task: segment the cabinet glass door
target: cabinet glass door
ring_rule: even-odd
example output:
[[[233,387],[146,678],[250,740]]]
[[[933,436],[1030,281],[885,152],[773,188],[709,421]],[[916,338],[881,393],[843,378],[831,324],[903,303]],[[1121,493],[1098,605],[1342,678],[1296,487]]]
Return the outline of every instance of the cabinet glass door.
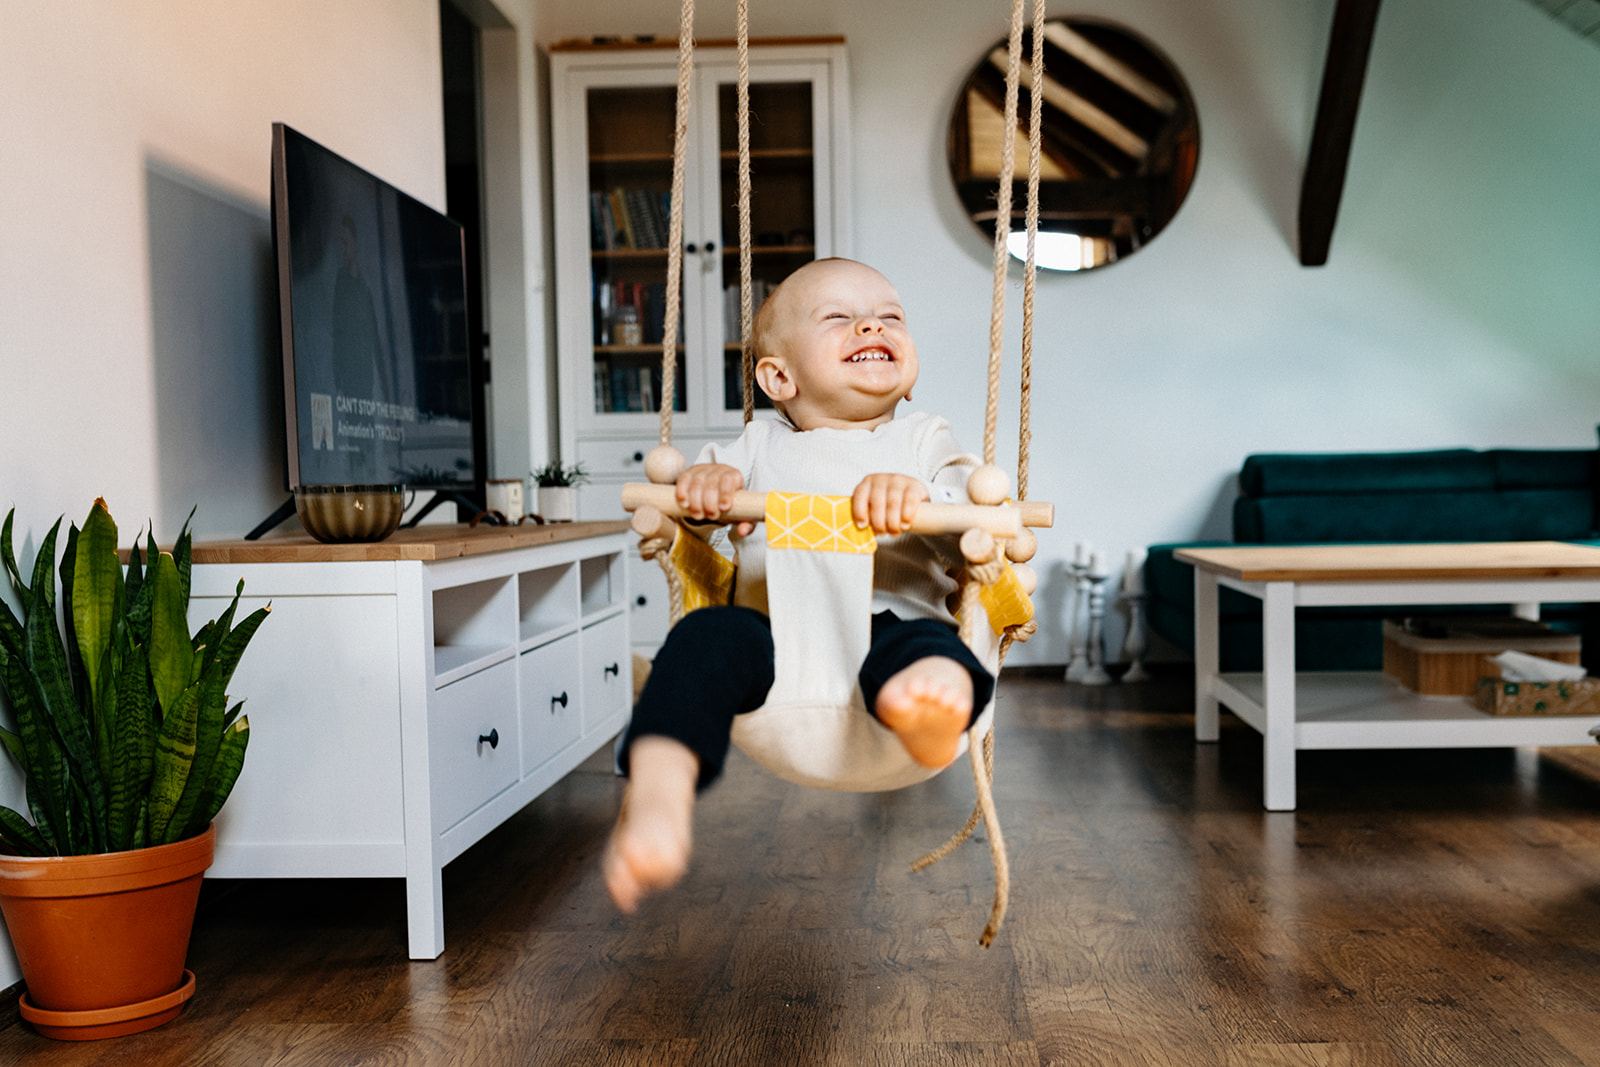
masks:
[[[658,412],[662,388],[661,363],[667,266],[675,94],[674,86],[589,87],[586,99],[588,195],[593,363],[593,411],[600,416]],[[675,411],[686,411],[690,384],[686,377],[684,331],[680,324]]]
[[[802,264],[832,251],[820,250],[828,241],[826,233],[819,244],[817,218],[827,207],[818,179],[819,75],[802,65],[765,71],[750,86],[752,310],[758,309],[769,291]],[[742,396],[737,99],[736,72],[722,66],[708,72],[708,82],[715,81],[714,136],[708,131],[707,140],[716,145],[714,167],[710,166],[703,212],[719,220],[722,250],[717,267],[721,285],[708,286],[707,333],[711,339],[713,380],[705,384],[715,394],[706,401],[713,423],[736,426],[743,414]],[[756,387],[755,409],[770,411],[773,405]]]

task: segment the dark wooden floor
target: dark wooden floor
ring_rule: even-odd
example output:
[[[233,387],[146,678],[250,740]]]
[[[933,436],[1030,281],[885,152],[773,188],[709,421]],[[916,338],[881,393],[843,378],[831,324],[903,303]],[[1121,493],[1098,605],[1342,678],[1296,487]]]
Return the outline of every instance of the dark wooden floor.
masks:
[[[700,807],[696,864],[686,883],[625,920],[608,905],[595,866],[621,790],[602,759],[593,760],[445,870],[447,951],[438,961],[408,962],[399,881],[208,882],[189,960],[200,989],[181,1019],[153,1033],[82,1046],[47,1041],[17,1020],[13,996],[0,1009],[0,1064],[588,1064],[1351,1065],[1600,1065],[1600,785],[1555,759],[1531,752],[1303,753],[1299,812],[1268,814],[1260,809],[1260,740],[1227,716],[1220,745],[1195,746],[1184,680],[1091,691],[1031,677],[1003,683],[997,794],[1015,875],[1010,919],[993,949],[976,947],[991,889],[986,849],[976,843],[920,876],[905,865],[966,817],[972,789],[961,770],[919,788],[876,797],[792,789],[738,759]]]

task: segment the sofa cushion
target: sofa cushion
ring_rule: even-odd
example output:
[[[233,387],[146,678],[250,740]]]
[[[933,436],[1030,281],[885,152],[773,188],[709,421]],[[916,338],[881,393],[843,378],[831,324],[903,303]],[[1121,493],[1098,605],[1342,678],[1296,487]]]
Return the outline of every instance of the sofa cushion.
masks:
[[[1488,453],[1494,463],[1496,487],[1503,489],[1546,488],[1562,487],[1592,489],[1597,483],[1597,463],[1600,453],[1581,450],[1524,450],[1500,449]]]
[[[1469,448],[1431,451],[1391,453],[1300,454],[1260,454],[1247,457],[1239,475],[1240,493],[1249,497],[1310,494],[1490,490],[1495,486],[1495,462],[1489,455]]]
[[[1491,491],[1333,493],[1236,498],[1233,517],[1235,541],[1248,544],[1292,544],[1296,543],[1551,540],[1574,540],[1594,536],[1594,495],[1588,488]]]

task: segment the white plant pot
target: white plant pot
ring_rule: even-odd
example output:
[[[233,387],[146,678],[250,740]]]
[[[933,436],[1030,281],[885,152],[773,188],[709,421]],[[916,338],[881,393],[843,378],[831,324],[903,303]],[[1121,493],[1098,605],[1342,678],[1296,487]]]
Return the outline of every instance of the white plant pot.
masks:
[[[538,514],[547,522],[570,522],[575,520],[576,512],[577,493],[575,487],[537,487]]]

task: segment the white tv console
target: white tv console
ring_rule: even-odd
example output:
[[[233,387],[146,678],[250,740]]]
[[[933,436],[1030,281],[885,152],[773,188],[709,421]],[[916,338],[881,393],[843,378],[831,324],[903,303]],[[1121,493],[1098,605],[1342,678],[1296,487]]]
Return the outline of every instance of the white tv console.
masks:
[[[220,614],[241,578],[246,582],[240,615],[270,600],[273,612],[259,630],[233,678],[231,700],[245,699],[252,735],[240,781],[218,818],[215,877],[403,877],[406,881],[410,957],[431,960],[444,950],[441,868],[607,743],[627,723],[632,690],[624,522],[507,527],[423,526],[374,544],[326,545],[304,536],[194,545],[191,615],[197,622]]]

